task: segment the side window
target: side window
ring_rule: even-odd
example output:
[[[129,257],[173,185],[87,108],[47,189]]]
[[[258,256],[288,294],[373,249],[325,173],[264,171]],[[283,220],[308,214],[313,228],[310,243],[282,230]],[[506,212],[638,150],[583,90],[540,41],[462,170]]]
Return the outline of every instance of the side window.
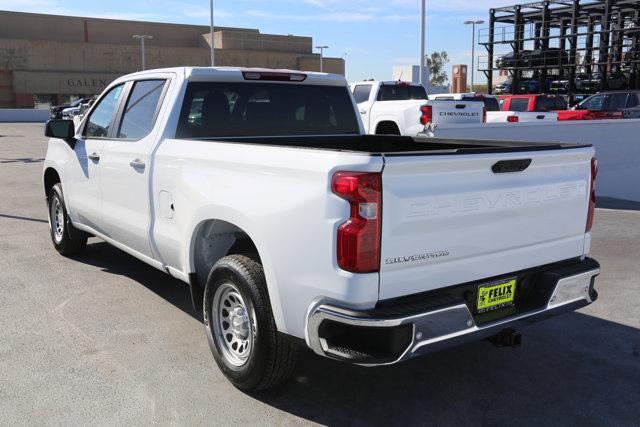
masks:
[[[368,101],[372,87],[371,85],[357,85],[354,89],[354,95],[356,103],[360,103]]]
[[[410,99],[415,100],[423,99],[425,100],[428,98],[427,95],[425,88],[422,86],[410,86],[409,89],[409,93]]]
[[[107,137],[114,117],[115,110],[123,90],[124,84],[112,88],[103,98],[102,98],[89,117],[85,130],[84,135],[87,138],[102,138]]]
[[[603,107],[604,99],[604,95],[597,95],[589,98],[581,103],[580,106],[584,109],[586,109],[592,111],[602,111]]]
[[[128,99],[124,110],[123,117],[118,134],[118,138],[122,138],[139,139],[147,135],[152,129],[155,123],[155,115],[162,95],[166,80],[144,80],[135,82]]]
[[[619,110],[625,108],[627,103],[627,93],[617,93],[609,95],[608,104],[608,110]]]
[[[528,111],[529,99],[527,98],[511,98],[510,107],[510,111],[520,112],[524,112]]]
[[[537,106],[536,110],[539,111],[543,112],[547,111],[551,111],[555,109],[555,99],[542,96],[537,98]]]

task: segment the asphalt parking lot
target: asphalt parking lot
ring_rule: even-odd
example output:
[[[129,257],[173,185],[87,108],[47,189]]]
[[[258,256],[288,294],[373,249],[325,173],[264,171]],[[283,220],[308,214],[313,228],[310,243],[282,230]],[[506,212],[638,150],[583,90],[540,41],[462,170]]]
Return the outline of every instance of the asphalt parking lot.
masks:
[[[601,262],[603,271],[596,285],[601,299],[580,311],[523,329],[523,346],[518,349],[498,349],[485,342],[471,344],[392,367],[371,369],[350,366],[303,353],[292,382],[278,389],[253,395],[244,394],[230,385],[216,367],[208,347],[200,317],[190,306],[188,287],[99,240],[92,238],[85,254],[70,260],[57,255],[50,242],[40,175],[46,147],[42,124],[0,124],[0,326],[0,424],[65,424],[297,424],[301,423],[379,425],[472,423],[476,425],[640,425],[640,211],[597,210],[592,255]]]

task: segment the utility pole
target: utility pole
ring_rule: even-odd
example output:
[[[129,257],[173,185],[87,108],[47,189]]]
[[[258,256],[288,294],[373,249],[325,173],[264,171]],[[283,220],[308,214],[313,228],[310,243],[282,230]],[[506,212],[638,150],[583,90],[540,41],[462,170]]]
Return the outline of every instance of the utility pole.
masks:
[[[133,35],[132,38],[140,39],[141,43],[141,56],[142,70],[146,70],[145,45],[145,39],[153,39],[153,36],[149,35]]]
[[[210,0],[210,32],[211,42],[210,40],[211,46],[211,67],[215,67],[215,58],[214,37],[214,0]]]
[[[323,72],[323,53],[324,49],[328,49],[329,47],[330,46],[323,45],[321,46],[315,46],[317,47],[315,48],[320,50],[320,72]]]
[[[472,25],[472,47],[471,70],[471,92],[474,92],[474,83],[475,61],[475,39],[476,25],[480,25],[485,22],[482,20],[469,20],[462,23],[465,25]]]
[[[421,14],[420,49],[420,68],[419,77],[421,85],[426,88],[427,86],[426,77],[425,62],[426,58],[425,45],[425,33],[426,7],[425,0],[421,0]]]

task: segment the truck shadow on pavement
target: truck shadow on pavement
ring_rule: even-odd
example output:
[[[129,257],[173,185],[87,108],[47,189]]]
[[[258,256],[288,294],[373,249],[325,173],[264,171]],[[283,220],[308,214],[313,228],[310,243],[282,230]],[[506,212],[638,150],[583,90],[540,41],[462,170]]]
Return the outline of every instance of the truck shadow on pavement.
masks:
[[[363,368],[321,358],[306,350],[301,352],[292,380],[283,387],[249,395],[254,399],[299,417],[322,424],[379,425],[425,424],[438,425],[464,422],[476,425],[582,425],[638,425],[640,412],[640,330],[580,313],[572,313],[523,328],[523,346],[517,349],[499,349],[486,342],[473,343],[416,359],[391,367]],[[102,268],[105,272],[129,277],[192,317],[202,321],[201,314],[193,311],[187,285],[103,242],[89,244],[87,254],[74,258],[79,261]]]
[[[189,288],[187,284],[139,260],[101,240],[90,239],[85,253],[74,257],[74,260],[101,268],[105,272],[128,277],[145,287],[195,319],[203,321],[202,314],[194,311],[191,301]]]
[[[523,328],[523,346],[517,349],[496,348],[487,342],[479,342],[447,350],[391,367],[361,368],[317,357],[306,351],[300,359],[293,381],[282,388],[256,395],[256,399],[293,414],[321,424],[392,425],[450,425],[454,423],[479,425],[638,425],[640,412],[640,330],[578,313],[573,313]]]

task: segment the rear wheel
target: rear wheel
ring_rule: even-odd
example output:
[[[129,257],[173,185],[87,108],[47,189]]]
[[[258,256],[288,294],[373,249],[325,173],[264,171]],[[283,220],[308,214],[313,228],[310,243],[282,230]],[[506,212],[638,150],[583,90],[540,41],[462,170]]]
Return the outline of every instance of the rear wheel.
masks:
[[[203,312],[207,336],[213,356],[222,372],[235,386],[244,391],[255,391],[276,386],[284,382],[291,376],[295,363],[297,347],[289,338],[277,332],[270,305],[262,265],[246,256],[240,255],[232,255],[223,258],[215,264],[208,278],[205,296]]]
[[[88,236],[87,234],[75,228],[71,223],[68,217],[61,184],[57,183],[51,188],[48,199],[49,203],[49,217],[50,233],[53,245],[60,254],[67,256],[77,254],[83,251],[86,247]]]

